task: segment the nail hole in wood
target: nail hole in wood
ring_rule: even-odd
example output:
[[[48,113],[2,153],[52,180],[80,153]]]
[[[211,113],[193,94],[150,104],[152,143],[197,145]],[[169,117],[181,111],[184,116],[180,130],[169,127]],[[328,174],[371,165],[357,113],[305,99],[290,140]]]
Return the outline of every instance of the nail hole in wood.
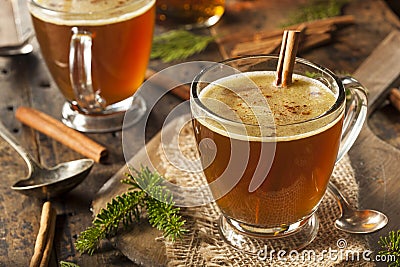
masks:
[[[50,86],[50,82],[46,80],[42,80],[39,82],[39,86],[43,88],[49,88]]]

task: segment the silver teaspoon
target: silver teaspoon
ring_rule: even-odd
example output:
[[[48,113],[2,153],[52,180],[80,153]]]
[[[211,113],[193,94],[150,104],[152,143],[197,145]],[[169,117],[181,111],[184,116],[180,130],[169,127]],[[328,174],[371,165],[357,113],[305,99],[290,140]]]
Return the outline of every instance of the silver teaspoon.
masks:
[[[49,199],[69,191],[82,182],[89,173],[94,163],[93,159],[81,159],[62,163],[52,168],[45,168],[34,160],[31,155],[22,148],[1,122],[0,123],[0,136],[16,150],[24,160],[28,167],[28,175],[23,179],[15,183],[11,188],[27,195],[34,196],[43,199]]]
[[[379,230],[386,226],[388,219],[386,215],[378,211],[369,209],[363,210],[357,210],[350,206],[350,205],[343,195],[333,183],[329,181],[328,186],[328,190],[335,198],[338,201],[341,212],[341,217],[335,221],[335,227],[345,232],[362,234],[365,233],[371,233]]]

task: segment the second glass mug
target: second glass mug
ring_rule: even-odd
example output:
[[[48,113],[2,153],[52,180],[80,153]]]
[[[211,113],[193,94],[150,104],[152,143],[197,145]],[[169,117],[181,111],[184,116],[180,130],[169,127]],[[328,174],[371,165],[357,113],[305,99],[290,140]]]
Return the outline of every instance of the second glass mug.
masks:
[[[55,82],[67,101],[63,107],[62,114],[62,121],[69,126],[83,132],[107,132],[121,129],[123,122],[124,113],[128,108],[136,111],[136,116],[130,123],[134,123],[141,118],[146,108],[145,103],[141,96],[135,93],[143,81],[150,55],[155,19],[155,0],[104,1],[100,2],[87,0],[81,1],[29,0],[28,4],[39,45],[47,66]]]
[[[334,104],[322,114],[310,119],[293,123],[278,123],[261,118],[257,123],[245,123],[235,116],[232,106],[226,108],[212,97],[208,98],[202,94],[217,84],[232,90],[234,94],[243,93],[244,88],[255,85],[252,80],[243,85],[243,75],[260,72],[264,75],[274,75],[278,57],[269,55],[258,55],[228,60],[205,69],[192,82],[190,100],[194,131],[204,172],[215,200],[222,213],[219,225],[220,234],[226,242],[238,249],[253,254],[259,253],[266,246],[270,249],[300,249],[312,242],[318,231],[318,219],[315,213],[325,193],[334,166],[350,148],[359,134],[366,116],[367,102],[366,90],[357,81],[350,77],[340,78],[327,69],[300,58],[296,59],[294,71],[297,78],[302,76],[315,80],[328,88],[335,97]],[[350,92],[350,98],[346,102],[346,89]],[[202,143],[207,139],[211,139],[214,145],[209,145],[210,141]],[[258,114],[255,106],[254,114]]]

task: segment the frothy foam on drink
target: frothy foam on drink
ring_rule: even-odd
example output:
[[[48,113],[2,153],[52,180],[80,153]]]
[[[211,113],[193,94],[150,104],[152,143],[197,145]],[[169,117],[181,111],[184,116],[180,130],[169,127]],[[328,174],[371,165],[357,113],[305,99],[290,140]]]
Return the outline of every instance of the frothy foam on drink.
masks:
[[[332,91],[319,81],[304,76],[293,74],[293,84],[285,88],[281,88],[274,85],[275,76],[273,71],[258,71],[234,75],[214,82],[201,91],[199,98],[204,105],[214,113],[224,117],[229,120],[243,123],[246,134],[240,134],[240,130],[232,129],[231,123],[219,123],[211,119],[200,119],[199,121],[223,135],[232,134],[246,135],[246,139],[257,139],[275,135],[279,138],[292,139],[296,135],[312,135],[331,127],[341,116],[328,124],[325,120],[313,120],[326,112],[334,105],[336,98]]]
[[[85,1],[71,0],[60,1],[56,0],[35,0],[37,1],[32,1],[38,5],[32,4],[30,6],[30,11],[32,15],[44,21],[60,25],[77,26],[91,26],[115,23],[127,20],[138,16],[146,12],[155,4],[155,0],[110,0],[106,1],[96,0],[89,0]],[[36,6],[40,6],[48,10],[44,12]],[[56,11],[58,13],[53,13],[52,11]]]

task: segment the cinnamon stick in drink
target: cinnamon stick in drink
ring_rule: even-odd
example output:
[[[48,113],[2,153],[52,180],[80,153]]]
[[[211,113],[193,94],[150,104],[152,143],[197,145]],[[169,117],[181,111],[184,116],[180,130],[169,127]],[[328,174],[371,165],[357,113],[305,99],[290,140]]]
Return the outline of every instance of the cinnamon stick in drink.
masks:
[[[57,141],[65,145],[83,155],[92,159],[96,162],[100,162],[104,160],[108,153],[105,147],[97,143],[83,134],[73,129],[68,127],[59,121],[46,114],[32,108],[22,106],[18,108],[15,115],[18,120],[27,125],[51,137]]]
[[[286,49],[287,43],[287,39],[288,31],[284,31],[283,35],[279,57],[277,65],[276,84],[277,86],[281,84],[282,82],[283,76],[282,78],[283,72],[283,67],[285,56]]]
[[[276,85],[279,86],[286,87],[292,83],[292,77],[294,65],[295,60],[300,39],[301,31],[285,30],[283,35],[282,44],[277,66]]]

